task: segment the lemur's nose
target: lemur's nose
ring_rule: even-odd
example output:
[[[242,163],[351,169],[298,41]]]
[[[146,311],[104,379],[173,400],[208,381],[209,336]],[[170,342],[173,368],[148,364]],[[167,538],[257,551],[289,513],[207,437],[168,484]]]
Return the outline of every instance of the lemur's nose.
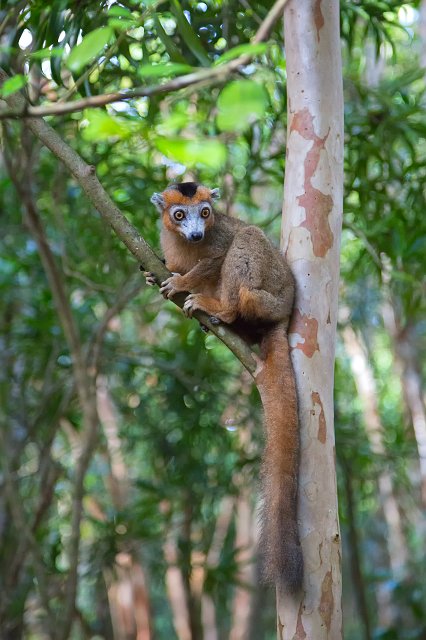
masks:
[[[203,234],[200,232],[192,232],[190,235],[190,240],[194,242],[198,242],[199,241],[203,238]]]

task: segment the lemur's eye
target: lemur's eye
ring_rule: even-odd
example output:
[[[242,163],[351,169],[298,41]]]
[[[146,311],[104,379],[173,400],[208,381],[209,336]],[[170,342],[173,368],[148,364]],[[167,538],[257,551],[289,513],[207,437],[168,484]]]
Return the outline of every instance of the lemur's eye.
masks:
[[[176,210],[173,214],[175,220],[180,221],[185,217],[184,211],[182,210]]]
[[[210,215],[210,211],[209,208],[205,207],[201,210],[201,217],[206,218]]]

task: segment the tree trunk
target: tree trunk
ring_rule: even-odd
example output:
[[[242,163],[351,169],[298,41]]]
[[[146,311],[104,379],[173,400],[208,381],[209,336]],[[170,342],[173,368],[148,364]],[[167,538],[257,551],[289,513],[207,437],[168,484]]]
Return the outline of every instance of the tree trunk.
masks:
[[[350,358],[351,367],[362,409],[366,433],[373,455],[378,458],[385,458],[386,450],[384,442],[384,431],[379,412],[375,379],[367,358],[365,349],[352,327],[348,326],[343,329],[342,335],[346,351]],[[378,494],[387,530],[387,535],[384,544],[389,560],[389,565],[394,581],[404,579],[408,560],[407,553],[407,547],[397,501],[395,496],[393,478],[384,465],[378,476]],[[392,596],[388,583],[378,582],[376,588],[378,607],[378,617],[380,626],[386,628],[395,623],[397,612],[392,601]]]
[[[342,332],[345,348],[350,358],[352,372],[357,390],[361,403],[367,437],[374,456],[381,458],[386,457],[386,450],[384,442],[384,430],[379,413],[376,384],[373,373],[367,359],[366,351],[357,335],[351,327],[347,326]],[[385,466],[378,476],[378,485],[380,500],[387,527],[387,542],[391,569],[395,580],[400,580],[406,577],[406,569],[408,560],[407,553],[407,547],[397,501],[395,495],[393,484],[393,478]]]
[[[341,559],[334,448],[333,386],[343,187],[343,106],[338,1],[306,0],[302,2],[290,2],[285,9],[285,41],[287,65],[288,127],[282,239],[283,250],[296,278],[296,303],[289,335],[299,400],[299,418],[301,430],[301,460],[299,490],[299,526],[305,566],[305,575],[302,593],[293,598],[281,593],[277,594],[278,616],[278,636],[281,640],[310,638],[339,640],[342,634],[341,601]]]
[[[364,640],[371,640],[371,626],[367,601],[367,591],[361,564],[360,543],[358,529],[356,521],[356,511],[352,477],[353,471],[349,461],[342,458],[340,465],[343,471],[345,491],[347,516],[347,523],[349,543],[349,552],[353,586],[359,614],[364,633]]]
[[[395,361],[401,380],[404,401],[410,415],[419,457],[420,485],[422,503],[426,506],[426,408],[423,396],[423,385],[420,373],[421,369],[412,334],[413,328],[410,324],[403,329],[396,310],[397,307],[389,294],[389,299],[382,305],[382,313],[385,327],[392,339]]]

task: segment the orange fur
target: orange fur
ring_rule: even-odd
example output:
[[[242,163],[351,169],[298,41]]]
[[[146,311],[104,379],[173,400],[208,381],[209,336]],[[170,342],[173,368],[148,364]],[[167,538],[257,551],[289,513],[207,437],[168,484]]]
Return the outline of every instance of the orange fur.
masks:
[[[179,204],[186,205],[195,204],[206,201],[211,202],[210,190],[207,188],[199,185],[196,194],[192,197],[188,197],[183,195],[177,190],[172,188],[167,190],[163,192],[163,196],[165,204],[167,208],[172,205]]]

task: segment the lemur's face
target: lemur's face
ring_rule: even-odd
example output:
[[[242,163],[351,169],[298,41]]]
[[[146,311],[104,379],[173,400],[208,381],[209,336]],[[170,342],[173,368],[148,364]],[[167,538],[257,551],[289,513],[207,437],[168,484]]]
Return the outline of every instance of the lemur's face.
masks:
[[[190,242],[201,242],[204,238],[205,233],[207,229],[213,222],[214,215],[210,203],[206,201],[191,205],[177,204],[171,205],[168,209],[169,218],[171,223],[184,238]]]
[[[162,214],[162,222],[166,228],[180,235],[191,243],[202,242],[206,232],[214,223],[214,211],[212,205],[212,201],[220,196],[218,189],[211,189],[195,183],[182,183],[173,185],[160,194],[156,193],[152,196],[151,200]]]

